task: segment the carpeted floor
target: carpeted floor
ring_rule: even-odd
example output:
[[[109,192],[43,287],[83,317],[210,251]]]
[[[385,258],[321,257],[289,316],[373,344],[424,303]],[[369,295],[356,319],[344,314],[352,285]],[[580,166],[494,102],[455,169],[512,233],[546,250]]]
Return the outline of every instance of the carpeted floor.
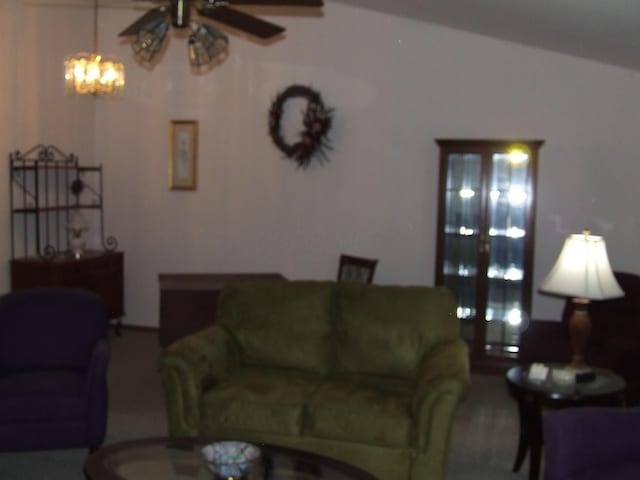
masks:
[[[503,376],[473,375],[470,394],[460,407],[456,417],[452,441],[448,480],[515,480],[527,478],[528,462],[519,473],[511,473],[517,442],[517,413],[515,404],[507,394]],[[111,336],[111,358],[109,368],[109,415],[106,444],[136,438],[166,435],[166,424],[162,391],[156,363],[160,349],[156,332],[125,329],[122,337]],[[84,480],[83,467],[88,451],[75,449],[38,452],[0,454],[0,480]]]
[[[470,394],[461,404],[457,412],[453,429],[448,476],[449,480],[518,480],[528,478],[528,456],[519,472],[515,473],[511,471],[515,458],[519,434],[517,409],[515,401],[508,395],[505,378],[500,375],[486,375],[472,374]]]

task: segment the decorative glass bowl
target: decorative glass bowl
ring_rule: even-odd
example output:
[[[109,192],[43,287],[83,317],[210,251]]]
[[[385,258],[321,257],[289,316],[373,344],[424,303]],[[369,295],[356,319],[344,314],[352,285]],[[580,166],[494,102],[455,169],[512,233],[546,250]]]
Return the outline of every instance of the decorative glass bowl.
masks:
[[[259,458],[260,454],[259,448],[252,444],[246,442],[236,441],[220,441],[205,446],[201,451],[207,461],[209,467],[215,475],[226,480],[230,479],[235,480],[239,479],[244,475],[249,472],[254,462]]]

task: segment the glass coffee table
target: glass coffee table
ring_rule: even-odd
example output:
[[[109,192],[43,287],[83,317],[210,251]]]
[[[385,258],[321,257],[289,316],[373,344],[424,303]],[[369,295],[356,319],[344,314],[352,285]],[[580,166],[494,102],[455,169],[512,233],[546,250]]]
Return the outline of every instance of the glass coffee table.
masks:
[[[210,470],[200,451],[202,447],[216,440],[209,438],[188,438],[172,439],[165,437],[120,442],[105,446],[90,455],[85,464],[85,472],[88,480],[213,480],[217,478]],[[377,480],[374,476],[354,466],[326,457],[297,450],[256,443],[261,451],[260,459],[245,478],[249,480]]]

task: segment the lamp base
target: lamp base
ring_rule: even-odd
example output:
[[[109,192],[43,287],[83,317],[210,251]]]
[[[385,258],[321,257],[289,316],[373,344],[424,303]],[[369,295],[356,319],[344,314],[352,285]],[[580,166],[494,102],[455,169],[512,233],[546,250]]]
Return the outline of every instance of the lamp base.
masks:
[[[587,368],[584,362],[585,353],[587,344],[587,340],[591,329],[591,324],[588,309],[589,300],[581,298],[573,298],[573,311],[568,322],[570,339],[572,351],[572,359],[569,367],[578,370]]]

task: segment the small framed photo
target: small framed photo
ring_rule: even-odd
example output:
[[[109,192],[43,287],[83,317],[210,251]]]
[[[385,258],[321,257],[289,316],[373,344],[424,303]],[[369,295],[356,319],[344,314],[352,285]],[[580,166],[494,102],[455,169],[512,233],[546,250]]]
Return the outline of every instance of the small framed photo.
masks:
[[[378,260],[352,256],[344,254],[340,256],[340,260],[337,280],[340,282],[349,282],[372,283],[375,270]]]
[[[197,172],[198,134],[198,122],[194,120],[173,120],[170,124],[170,155],[169,178],[169,188],[173,190],[196,190]]]

